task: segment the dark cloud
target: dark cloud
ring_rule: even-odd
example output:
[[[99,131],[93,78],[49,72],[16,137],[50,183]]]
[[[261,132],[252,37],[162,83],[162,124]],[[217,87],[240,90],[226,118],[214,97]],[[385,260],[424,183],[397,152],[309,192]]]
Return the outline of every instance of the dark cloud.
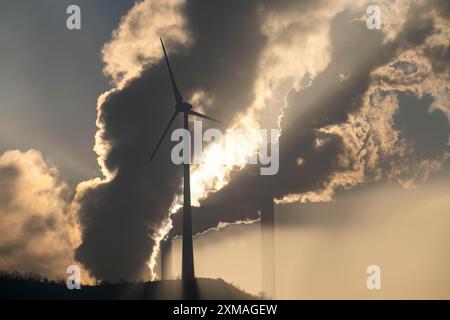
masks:
[[[394,118],[396,125],[399,129],[400,135],[406,142],[411,143],[417,156],[422,159],[427,159],[432,158],[448,148],[449,127],[447,118],[444,113],[439,110],[435,110],[429,113],[429,108],[433,101],[432,97],[428,95],[418,99],[413,95],[409,94],[399,94],[399,111]]]
[[[425,49],[425,54],[432,64],[433,70],[437,73],[442,74],[448,78],[450,78],[449,73],[450,75],[450,46],[442,44],[442,45],[431,47]]]

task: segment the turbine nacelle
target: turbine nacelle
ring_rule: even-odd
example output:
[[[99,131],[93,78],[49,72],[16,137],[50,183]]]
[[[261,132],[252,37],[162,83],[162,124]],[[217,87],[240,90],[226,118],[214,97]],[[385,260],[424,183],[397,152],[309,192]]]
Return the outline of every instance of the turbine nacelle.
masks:
[[[193,108],[193,106],[189,103],[185,102],[181,102],[183,103],[180,103],[176,105],[175,104],[175,109],[179,112],[187,112]]]

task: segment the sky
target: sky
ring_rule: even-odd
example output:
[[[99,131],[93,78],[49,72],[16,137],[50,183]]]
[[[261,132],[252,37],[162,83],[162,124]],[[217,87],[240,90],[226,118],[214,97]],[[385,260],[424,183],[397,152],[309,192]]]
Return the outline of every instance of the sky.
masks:
[[[436,180],[412,191],[407,191],[398,186],[385,186],[373,185],[362,190],[345,193],[332,203],[293,204],[276,207],[276,233],[275,237],[276,271],[276,299],[448,299],[450,295],[448,270],[450,262],[448,255],[449,227],[450,214],[447,209],[450,203],[445,189],[449,187],[448,177]],[[260,224],[256,223],[251,225],[232,225],[222,230],[195,237],[197,275],[206,277],[227,279],[249,293],[257,295],[264,289],[261,285]],[[367,275],[366,270],[369,265],[378,265],[381,270],[381,290],[368,290],[366,286]],[[181,251],[179,238],[174,243],[173,261],[173,273],[179,275]]]
[[[0,5],[2,13],[0,37],[2,44],[2,53],[0,57],[0,102],[2,115],[0,119],[0,153],[10,149],[18,149],[22,150],[35,149],[42,151],[58,167],[64,180],[74,184],[99,173],[95,155],[92,151],[96,112],[95,107],[97,96],[109,87],[109,80],[101,74],[103,66],[100,54],[102,46],[110,38],[111,32],[122,16],[132,5],[134,1],[122,1],[113,4],[106,1],[83,1],[77,2],[82,9],[82,30],[72,31],[66,28],[66,8],[73,2],[69,1],[44,1],[34,2],[20,0],[18,1],[3,1]]]
[[[400,234],[414,238],[414,244],[439,248],[448,243],[448,229],[442,229],[433,237],[419,237],[417,232],[405,231],[401,224],[411,216],[421,216],[410,223],[412,230],[420,230],[422,218],[429,228],[424,234],[448,220],[449,134],[449,91],[450,8],[447,1],[380,1],[382,28],[370,30],[366,24],[369,1],[215,1],[153,0],[116,2],[98,0],[77,2],[81,10],[82,30],[67,30],[66,25],[68,1],[39,1],[3,1],[0,5],[0,111],[0,230],[5,230],[0,237],[0,269],[37,272],[55,278],[64,276],[66,266],[77,263],[83,267],[86,282],[97,280],[156,280],[160,240],[168,236],[178,243],[181,230],[182,177],[180,168],[171,162],[169,138],[163,144],[151,166],[146,162],[172,113],[174,103],[158,37],[164,37],[179,88],[196,109],[223,121],[220,125],[204,122],[204,128],[279,129],[279,172],[272,176],[259,176],[259,168],[244,161],[255,152],[248,144],[252,139],[245,136],[237,143],[242,152],[234,155],[237,165],[222,164],[219,160],[231,154],[224,143],[214,142],[204,146],[203,161],[190,169],[196,256],[200,275],[221,276],[256,294],[260,291],[256,250],[247,258],[252,269],[239,275],[207,262],[212,252],[222,252],[243,255],[250,244],[257,246],[259,212],[272,197],[276,204],[278,266],[288,260],[296,261],[285,275],[302,282],[319,265],[344,260],[362,266],[369,259],[362,253],[353,257],[349,253],[353,237],[363,246],[380,241],[374,250],[378,253],[389,238],[401,250],[407,245],[399,240]],[[343,284],[331,281],[334,290],[328,290],[322,278],[317,289],[291,288],[283,273],[277,273],[279,297],[369,297],[363,288],[350,287],[341,294],[336,293]],[[426,265],[421,265],[411,278],[430,273],[438,265],[448,265],[448,254],[437,248]],[[397,257],[392,251],[376,255],[384,265],[396,266],[395,261],[410,259],[408,255]],[[356,277],[359,271],[340,265],[330,276]],[[419,282],[410,296],[426,296],[430,287]],[[387,239],[378,239],[377,226],[390,231]],[[408,291],[390,291],[382,297],[398,297]],[[448,288],[442,287],[435,296],[449,296]],[[402,273],[395,267],[389,280]],[[354,227],[362,222],[366,233]],[[313,254],[316,250],[324,253],[320,259]],[[321,250],[330,241],[334,248]],[[416,205],[402,206],[411,199]],[[300,253],[293,252],[301,241]],[[441,270],[436,277],[447,275]]]

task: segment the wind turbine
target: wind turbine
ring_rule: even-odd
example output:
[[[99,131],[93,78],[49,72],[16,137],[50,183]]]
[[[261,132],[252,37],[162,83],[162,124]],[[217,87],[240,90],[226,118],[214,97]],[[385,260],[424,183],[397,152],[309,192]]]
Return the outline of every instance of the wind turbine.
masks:
[[[193,253],[193,241],[191,215],[191,204],[190,181],[190,163],[183,163],[184,183],[183,189],[184,193],[183,204],[183,232],[182,255],[182,276],[183,286],[190,295],[195,288],[194,262]],[[171,125],[179,113],[183,113],[184,117],[184,129],[189,130],[188,116],[191,115],[217,122],[221,122],[217,120],[192,110],[192,105],[184,100],[177,86],[170,64],[162,38],[160,38],[161,43],[165,58],[166,63],[170,77],[175,100],[175,109],[173,114],[162,135],[151,156],[149,163],[152,161]],[[190,145],[189,148],[185,148],[185,150],[191,150]]]

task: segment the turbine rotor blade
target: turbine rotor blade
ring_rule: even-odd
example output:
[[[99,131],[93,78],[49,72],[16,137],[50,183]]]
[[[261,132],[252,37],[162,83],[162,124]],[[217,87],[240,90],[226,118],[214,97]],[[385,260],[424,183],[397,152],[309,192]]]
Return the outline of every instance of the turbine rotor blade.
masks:
[[[164,54],[166,63],[170,76],[173,90],[175,98],[177,104],[179,104],[183,102],[183,98],[177,87],[175,80],[170,64],[166,51],[162,38],[160,38],[160,39]]]
[[[168,131],[176,116],[178,115],[179,111],[175,111],[165,129],[158,143],[153,152],[149,161],[150,164],[153,159],[162,142]]]
[[[213,121],[220,123],[222,122],[218,120],[202,114],[189,109],[188,114],[202,118]]]

